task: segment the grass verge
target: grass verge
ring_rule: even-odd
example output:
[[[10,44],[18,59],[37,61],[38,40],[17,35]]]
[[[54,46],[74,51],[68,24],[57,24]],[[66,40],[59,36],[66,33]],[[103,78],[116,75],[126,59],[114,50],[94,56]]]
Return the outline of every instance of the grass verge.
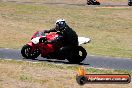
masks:
[[[58,64],[43,62],[33,62],[9,60],[0,59],[0,88],[54,88],[72,88],[70,87],[76,88],[80,88],[80,84],[79,86],[78,83],[77,85],[75,75],[76,77],[77,71],[79,66],[77,65],[72,65]],[[112,74],[116,73],[117,74],[121,74],[128,73],[132,75],[132,72],[117,70],[103,69],[99,69],[86,67],[86,69],[87,73],[104,74]],[[132,87],[132,83],[128,84],[87,84],[81,87],[87,88],[85,87],[92,88],[96,88],[100,87],[104,88],[106,86],[109,88],[130,88],[131,85]]]

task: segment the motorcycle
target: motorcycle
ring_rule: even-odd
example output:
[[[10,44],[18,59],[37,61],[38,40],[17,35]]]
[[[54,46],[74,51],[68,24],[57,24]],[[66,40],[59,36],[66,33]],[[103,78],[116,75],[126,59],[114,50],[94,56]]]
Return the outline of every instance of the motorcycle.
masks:
[[[78,37],[79,45],[79,46],[69,47],[62,47],[62,40],[60,41],[58,41],[54,43],[49,43],[46,41],[51,41],[56,39],[56,38],[60,36],[57,32],[54,32],[47,34],[43,32],[39,31],[38,31],[36,32],[35,32],[31,38],[31,41],[27,43],[27,44],[22,47],[21,52],[22,56],[27,59],[36,59],[40,54],[41,56],[41,57],[49,59],[54,59],[63,60],[67,59],[70,63],[79,63],[81,62],[86,58],[87,54],[86,50],[81,46],[80,46],[81,44],[85,44],[91,41],[90,40],[89,38],[82,37]],[[64,48],[66,49],[63,49]]]
[[[87,0],[87,5],[100,5],[100,4],[99,0]]]

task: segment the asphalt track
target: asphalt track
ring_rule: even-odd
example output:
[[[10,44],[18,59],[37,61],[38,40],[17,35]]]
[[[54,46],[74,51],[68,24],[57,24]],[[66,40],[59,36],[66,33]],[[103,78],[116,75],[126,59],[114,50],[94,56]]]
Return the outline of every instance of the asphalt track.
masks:
[[[91,67],[101,68],[112,69],[127,70],[128,70],[132,71],[132,59],[122,58],[106,57],[100,56],[96,56],[88,55],[86,59],[85,57],[85,59],[80,65]],[[23,57],[21,55],[20,50],[14,49],[0,49],[0,58],[5,59],[21,60],[30,60],[28,59],[23,59]],[[39,59],[34,61],[36,61],[40,62],[38,61],[45,62],[49,62],[57,64],[59,63],[60,64],[69,64],[67,60],[60,60],[62,61],[58,60],[48,60],[45,58],[40,57],[36,58]],[[29,61],[33,61],[35,60],[31,60]]]
[[[99,56],[94,56],[88,55],[86,59],[80,64],[82,65],[92,67],[101,68],[116,69],[131,70],[132,72],[132,59],[122,58],[107,57]],[[12,49],[0,49],[0,58],[7,59],[22,60],[28,60],[30,59],[23,59],[23,57],[21,55],[20,50]],[[10,2],[22,4],[33,4],[37,5],[50,4],[67,5],[85,6],[89,6],[88,5],[84,4],[73,4],[57,3],[42,3],[26,2],[10,1],[6,1],[0,0],[0,2]],[[123,4],[112,4],[114,5],[109,4],[105,3],[107,4],[103,4],[95,6],[90,5],[89,7],[128,7],[127,3]],[[60,61],[56,60],[48,60],[44,58],[40,57],[38,57],[36,61],[41,61],[55,63],[68,64],[67,60]],[[31,61],[33,61],[33,60],[29,60]]]

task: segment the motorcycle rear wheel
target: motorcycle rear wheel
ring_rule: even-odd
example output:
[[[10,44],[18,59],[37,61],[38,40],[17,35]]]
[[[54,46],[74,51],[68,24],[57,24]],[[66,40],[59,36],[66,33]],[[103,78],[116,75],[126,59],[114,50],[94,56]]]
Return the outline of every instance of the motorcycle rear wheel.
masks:
[[[73,48],[72,48],[69,55],[67,59],[70,63],[77,64],[78,64],[84,60],[86,58],[87,54],[86,50],[81,46],[77,46]]]
[[[28,45],[24,45],[21,50],[21,53],[24,58],[29,59],[33,59],[37,58],[40,54],[40,51],[37,49],[31,52],[32,48],[32,47]]]

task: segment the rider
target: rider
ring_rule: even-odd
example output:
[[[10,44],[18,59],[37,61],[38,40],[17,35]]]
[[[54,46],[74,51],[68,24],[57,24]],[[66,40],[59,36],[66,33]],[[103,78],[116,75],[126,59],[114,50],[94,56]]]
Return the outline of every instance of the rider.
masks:
[[[55,28],[53,28],[49,30],[44,30],[44,33],[56,32],[60,34],[62,37],[59,37],[54,40],[54,41],[63,40],[64,42],[62,44],[63,47],[69,46],[67,47],[74,46],[78,46],[78,36],[74,30],[68,26],[64,19],[60,19],[58,20],[57,20],[55,24]]]

